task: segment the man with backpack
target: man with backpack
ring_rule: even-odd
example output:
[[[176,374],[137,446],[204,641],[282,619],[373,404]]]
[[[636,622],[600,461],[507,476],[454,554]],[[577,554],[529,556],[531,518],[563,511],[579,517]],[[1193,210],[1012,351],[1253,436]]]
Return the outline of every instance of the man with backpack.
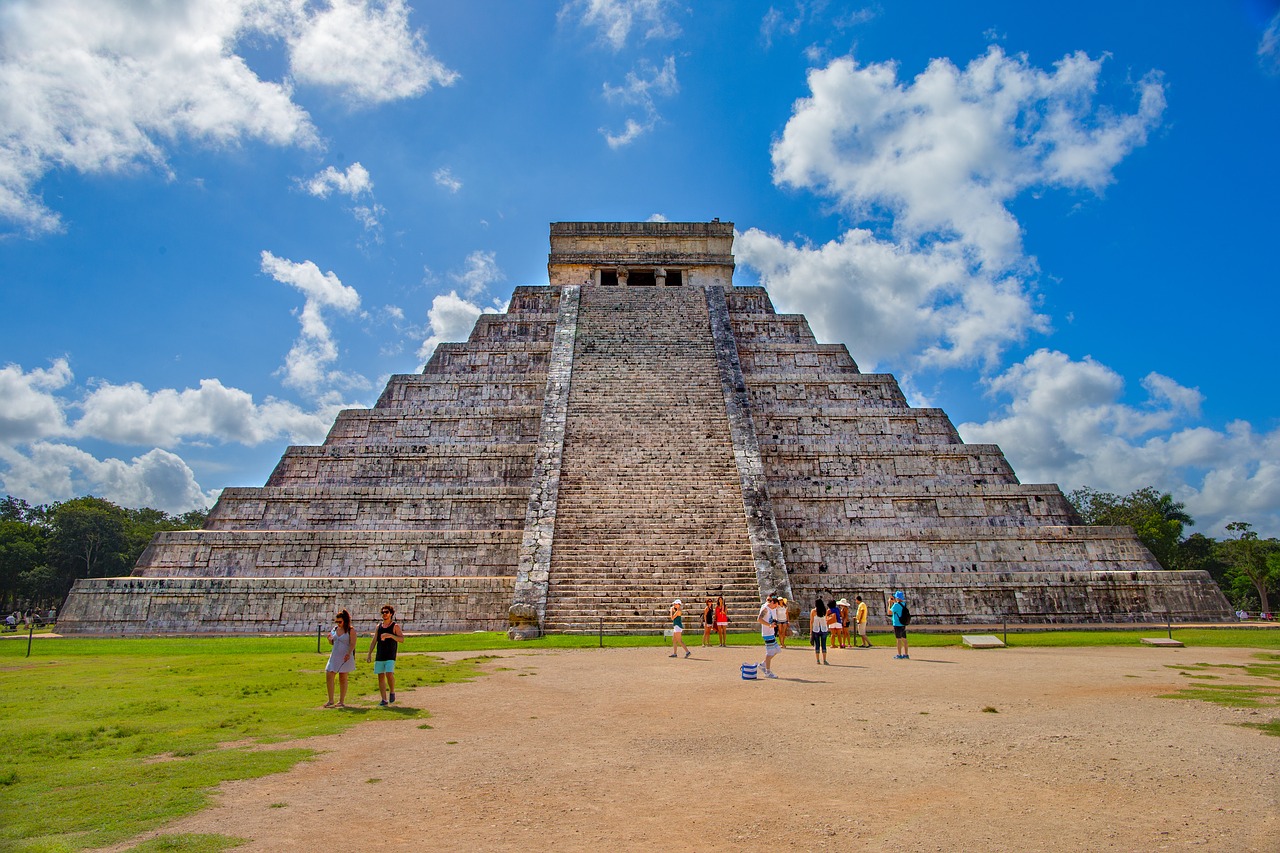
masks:
[[[899,590],[893,593],[893,602],[888,613],[892,623],[896,640],[898,654],[895,655],[895,659],[909,659],[909,653],[906,629],[911,619],[910,611],[905,603],[905,593]]]

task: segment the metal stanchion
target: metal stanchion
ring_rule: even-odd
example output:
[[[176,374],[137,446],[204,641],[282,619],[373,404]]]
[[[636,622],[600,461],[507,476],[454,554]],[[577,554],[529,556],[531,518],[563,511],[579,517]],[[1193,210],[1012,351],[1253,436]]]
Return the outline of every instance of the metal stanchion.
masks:
[[[321,654],[321,640],[323,632],[323,624],[318,622],[317,631],[317,654]]]
[[[33,635],[34,629],[34,625],[33,621],[28,623],[29,629],[29,639],[26,657],[30,657],[31,652]]]
[[[603,649],[603,617],[599,617],[599,647]]]

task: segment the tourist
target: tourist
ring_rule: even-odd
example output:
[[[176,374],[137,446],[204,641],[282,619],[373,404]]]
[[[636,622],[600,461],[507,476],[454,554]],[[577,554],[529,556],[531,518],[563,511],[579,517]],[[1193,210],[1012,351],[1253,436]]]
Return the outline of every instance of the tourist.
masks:
[[[779,597],[777,604],[774,609],[775,621],[777,637],[781,648],[786,648],[786,640],[789,634],[789,624],[788,603],[786,597]]]
[[[400,624],[394,621],[394,607],[386,603],[381,609],[381,622],[376,629],[366,657],[367,663],[376,651],[374,671],[378,678],[379,689],[381,697],[380,706],[386,706],[395,702],[395,668],[398,649],[404,638]]]
[[[859,643],[858,648],[871,648],[867,634],[868,607],[860,595],[854,597],[857,604],[855,615],[856,630]]]
[[[702,619],[704,630],[702,641],[702,648],[708,645],[711,633],[715,627],[715,605],[712,599],[708,597],[705,603]]]
[[[836,604],[838,608],[840,627],[840,631],[838,637],[840,649],[844,649],[850,647],[850,617],[849,602],[844,598],[837,600]]]
[[[771,664],[773,659],[780,650],[776,635],[775,618],[775,609],[779,602],[779,596],[775,593],[771,593],[759,611],[757,621],[761,626],[761,633],[766,653],[764,661],[760,665],[768,679],[779,677],[773,672]]]
[[[827,614],[826,616],[829,636],[834,638],[837,643],[840,635],[841,628],[839,608],[835,600],[829,600],[826,604]]]
[[[827,618],[828,610],[819,596],[810,612],[810,621],[811,643],[814,647],[816,663],[823,665],[829,665],[826,657],[829,629]]]
[[[325,708],[335,707],[334,697],[334,681],[336,675],[340,686],[340,695],[336,707],[344,707],[348,686],[348,675],[356,669],[354,656],[357,636],[349,612],[343,608],[335,616],[335,624],[328,635],[328,640],[333,647],[326,669],[326,675],[328,698]]]
[[[685,644],[682,638],[683,625],[682,608],[682,602],[677,597],[671,606],[669,614],[672,624],[671,630],[673,651],[670,657],[674,658],[678,657],[677,648],[683,648],[685,653],[684,658],[691,657],[691,652]]]
[[[720,647],[727,647],[727,636],[728,618],[727,607],[723,596],[717,598],[715,613],[716,627],[718,634]]]
[[[903,621],[903,612],[906,607],[905,602],[905,593],[897,590],[893,595],[893,602],[888,613],[892,623],[896,640],[898,654],[895,655],[895,659],[909,659],[909,652],[906,627]]]

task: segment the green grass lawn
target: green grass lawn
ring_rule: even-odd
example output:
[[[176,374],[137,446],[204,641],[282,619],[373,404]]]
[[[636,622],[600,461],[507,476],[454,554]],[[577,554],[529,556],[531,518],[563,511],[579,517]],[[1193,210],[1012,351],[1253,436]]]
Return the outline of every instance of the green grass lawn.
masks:
[[[424,707],[377,707],[376,678],[360,656],[346,710],[323,710],[325,654],[316,654],[315,637],[160,639],[62,639],[36,636],[29,658],[25,639],[0,641],[0,742],[9,746],[0,753],[0,850],[51,853],[119,843],[204,806],[211,790],[223,780],[250,778],[283,771],[314,754],[300,747],[257,748],[311,736],[339,732],[359,721],[429,717]],[[399,689],[473,679],[485,650],[597,649],[600,637],[559,635],[515,643],[498,632],[440,636],[411,636],[396,672]],[[1008,634],[1011,647],[1137,646],[1141,637],[1164,635],[1159,626],[1130,631],[1060,631]],[[1174,636],[1188,645],[1280,649],[1280,631],[1249,629],[1174,629]],[[237,843],[228,836],[162,836],[136,849],[144,851],[221,851]],[[604,637],[606,647],[665,647],[671,641],[659,635]],[[911,633],[911,644],[917,648],[961,645],[960,634]],[[753,632],[729,635],[732,646],[759,648],[759,635]],[[477,652],[457,662],[444,662],[430,652]],[[881,648],[893,648],[892,635],[874,634],[871,641]],[[697,653],[701,635],[687,631],[687,642]],[[805,638],[792,638],[790,645],[805,647]]]
[[[303,748],[258,749],[254,746],[338,732],[361,720],[427,717],[426,709],[402,705],[378,708],[376,678],[364,660],[352,679],[348,709],[323,710],[325,655],[315,654],[314,638],[161,639],[46,639],[35,644],[31,658],[25,658],[26,642],[0,642],[0,742],[12,746],[0,753],[0,851],[65,851],[115,843],[203,807],[211,789],[223,780],[250,778],[285,770],[313,753]],[[397,688],[470,679],[476,675],[476,660],[445,664],[431,656],[407,654],[397,669]],[[155,849],[216,850],[225,840],[193,838]],[[355,698],[373,694],[372,703]]]

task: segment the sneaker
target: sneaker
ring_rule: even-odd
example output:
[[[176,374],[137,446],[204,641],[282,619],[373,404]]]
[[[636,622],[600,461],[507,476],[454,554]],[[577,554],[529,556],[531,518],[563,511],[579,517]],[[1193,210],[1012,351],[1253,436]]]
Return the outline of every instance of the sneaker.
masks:
[[[380,707],[384,707],[388,705],[389,704],[387,700],[384,699],[379,702]]]
[[[389,704],[395,703],[396,699],[396,696],[394,692],[389,693]]]
[[[766,678],[776,679],[780,677],[771,671],[766,671],[765,674]]]
[[[903,656],[901,655],[895,654],[894,657],[894,659],[903,659]]]
[[[909,659],[909,655],[903,655],[902,658],[905,659]]]
[[[678,655],[677,654],[673,652],[673,653],[668,656],[675,659]]]
[[[686,659],[690,657],[691,657],[691,652],[687,650],[684,656]]]

